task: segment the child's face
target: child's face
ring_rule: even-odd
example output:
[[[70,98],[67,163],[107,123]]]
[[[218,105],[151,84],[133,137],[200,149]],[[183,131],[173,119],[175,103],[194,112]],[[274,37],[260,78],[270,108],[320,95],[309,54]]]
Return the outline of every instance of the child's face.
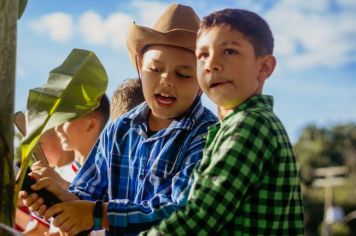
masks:
[[[63,149],[63,150],[67,151],[82,150],[86,142],[85,139],[87,127],[86,117],[84,116],[83,116],[68,122],[66,122],[61,125],[56,127],[55,130],[60,140],[61,145]]]
[[[197,47],[196,51],[197,61],[198,81],[202,89],[215,104],[225,109],[232,109],[236,107],[253,95],[261,92],[262,88],[260,72],[262,63],[260,57],[255,57],[254,49],[251,43],[245,39],[243,35],[239,32],[234,30],[230,30],[225,27],[214,26],[202,32],[197,41]]]
[[[181,115],[191,106],[200,90],[196,77],[196,62],[195,55],[187,50],[182,49],[175,47],[160,45],[153,45],[155,46],[150,46],[143,56],[141,66],[142,84],[144,96],[147,103],[151,110],[151,115],[157,120],[164,120],[176,118]]]
[[[56,166],[59,161],[62,157],[63,151],[61,146],[60,141],[55,132],[53,129],[51,129],[41,135],[39,142],[44,153],[47,159],[50,166]]]

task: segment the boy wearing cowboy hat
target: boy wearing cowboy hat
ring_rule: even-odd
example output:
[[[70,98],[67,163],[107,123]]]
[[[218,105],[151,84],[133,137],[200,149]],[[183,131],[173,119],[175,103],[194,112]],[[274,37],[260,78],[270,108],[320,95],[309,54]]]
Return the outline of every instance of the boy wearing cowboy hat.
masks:
[[[103,227],[108,230],[108,235],[129,234],[137,234],[162,220],[186,204],[188,194],[192,181],[192,172],[201,159],[205,136],[208,127],[217,121],[216,117],[208,110],[202,106],[200,96],[201,92],[196,77],[195,40],[200,20],[192,8],[174,3],[168,7],[153,29],[133,24],[128,36],[127,41],[131,61],[138,69],[142,82],[145,102],[119,118],[104,131],[70,188],[70,192],[57,192],[58,197],[67,202],[55,205],[45,212],[46,219],[55,215],[54,224],[71,235],[87,229],[99,229]],[[52,192],[56,192],[52,185],[36,182],[35,189],[45,187]],[[36,202],[34,208],[41,207],[41,214],[46,210],[41,206],[41,202]]]
[[[187,205],[162,222],[155,228],[144,234],[151,235],[303,235],[303,213],[302,200],[295,157],[287,134],[281,122],[273,111],[273,96],[261,95],[265,80],[272,74],[276,64],[276,60],[273,55],[273,35],[266,21],[253,12],[237,9],[226,9],[212,13],[203,19],[198,33],[196,54],[197,60],[198,81],[202,89],[218,107],[220,122],[210,127],[201,164],[197,169]]]

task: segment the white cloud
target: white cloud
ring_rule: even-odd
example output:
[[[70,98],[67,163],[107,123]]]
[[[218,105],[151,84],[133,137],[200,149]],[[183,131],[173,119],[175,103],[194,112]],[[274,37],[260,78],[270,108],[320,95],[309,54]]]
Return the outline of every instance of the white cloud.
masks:
[[[96,13],[96,12],[92,11],[88,11],[81,16],[79,22],[79,29],[80,31],[83,35],[85,39],[88,43],[99,44],[103,44],[106,40],[106,35],[105,30],[102,26],[103,24],[101,16]]]
[[[44,16],[38,19],[31,22],[30,23],[30,27],[34,30],[39,33],[47,34],[51,37],[50,38],[56,41],[63,42],[69,41],[71,38],[73,34],[73,22],[72,17],[68,14],[63,13],[59,12],[55,12]]]
[[[355,53],[356,47],[354,40],[356,36],[356,28],[353,26],[356,21],[356,14],[348,13],[345,8],[340,11],[331,11],[327,1],[318,0],[310,2],[291,0],[286,1],[281,1],[266,13],[266,18],[270,25],[275,36],[276,55],[283,59],[279,61],[290,68],[299,69],[311,68],[317,66],[338,67],[355,59],[351,52]]]
[[[79,26],[79,30],[82,34],[85,40],[89,43],[100,45],[107,45],[115,49],[121,49],[125,47],[125,41],[126,35],[130,25],[133,21],[133,18],[129,15],[124,13],[118,12],[111,14],[108,18],[104,19],[97,13],[93,11],[88,11],[81,15],[78,26]]]
[[[143,1],[139,0],[130,2],[130,6],[135,11],[135,16],[130,15],[122,12],[116,12],[110,15],[106,19],[94,11],[88,11],[81,15],[78,24],[79,30],[83,36],[84,39],[89,43],[99,45],[106,45],[116,49],[125,49],[127,45],[125,41],[130,24],[135,21],[138,24],[152,27],[162,13],[167,8],[168,4],[156,1]]]
[[[139,0],[137,1],[132,1],[130,5],[133,8],[138,12],[138,19],[135,19],[136,23],[142,25],[149,27],[153,27],[155,23],[159,18],[165,10],[169,4],[157,1],[145,1]]]
[[[130,25],[135,21],[139,24],[152,27],[162,13],[169,4],[156,1],[148,1],[138,0],[129,3],[135,14],[134,16],[123,12],[113,12],[110,16],[104,17],[93,10],[85,12],[78,17],[78,21],[74,23],[71,16],[67,14],[58,12],[46,15],[36,20],[31,22],[30,26],[34,30],[41,33],[48,34],[52,40],[63,42],[70,40],[73,36],[73,32],[78,32],[86,43],[97,45],[101,45],[119,50],[126,49],[126,37]]]
[[[292,0],[279,1],[264,11],[261,5],[248,0],[249,7],[262,14],[270,24],[275,37],[275,53],[278,57],[281,68],[285,68],[298,70],[321,66],[332,67],[338,67],[350,62],[356,62],[356,45],[354,41],[356,30],[354,24],[356,17],[355,11],[350,10],[355,4],[353,0],[334,0],[339,7],[338,11],[333,11],[329,1],[321,0],[308,1]],[[72,16],[58,12],[46,15],[32,22],[31,26],[35,31],[47,34],[56,41],[67,41],[71,39],[74,32],[78,32],[86,42],[90,44],[101,45],[119,50],[126,49],[125,40],[130,24],[134,21],[138,24],[152,27],[169,3],[157,1],[134,0],[129,2],[129,7],[134,15],[128,13],[117,11],[108,16],[104,16],[92,10],[84,13],[78,17],[78,21],[73,23]],[[256,10],[259,6],[261,10]]]

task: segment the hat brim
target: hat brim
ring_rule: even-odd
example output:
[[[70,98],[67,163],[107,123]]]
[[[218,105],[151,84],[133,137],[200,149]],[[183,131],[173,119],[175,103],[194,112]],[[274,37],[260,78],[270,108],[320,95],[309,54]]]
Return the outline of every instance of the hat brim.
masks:
[[[196,32],[183,29],[176,29],[166,32],[160,32],[147,27],[142,26],[134,24],[132,24],[128,33],[127,40],[127,45],[129,53],[130,60],[133,65],[136,65],[136,56],[141,56],[142,51],[145,46],[150,45],[164,45],[175,46],[187,49],[194,53],[196,45]]]

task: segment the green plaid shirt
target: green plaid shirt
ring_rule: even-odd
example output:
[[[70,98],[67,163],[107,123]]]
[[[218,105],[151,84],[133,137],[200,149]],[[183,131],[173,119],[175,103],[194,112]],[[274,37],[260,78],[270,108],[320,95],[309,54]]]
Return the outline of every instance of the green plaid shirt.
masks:
[[[209,131],[202,161],[199,168],[195,173],[194,183],[190,192],[188,204],[145,234],[152,235],[303,235],[303,216],[301,195],[295,157],[287,134],[281,122],[273,112],[273,100],[271,96],[258,95],[251,98],[239,106],[219,123],[211,127]]]

